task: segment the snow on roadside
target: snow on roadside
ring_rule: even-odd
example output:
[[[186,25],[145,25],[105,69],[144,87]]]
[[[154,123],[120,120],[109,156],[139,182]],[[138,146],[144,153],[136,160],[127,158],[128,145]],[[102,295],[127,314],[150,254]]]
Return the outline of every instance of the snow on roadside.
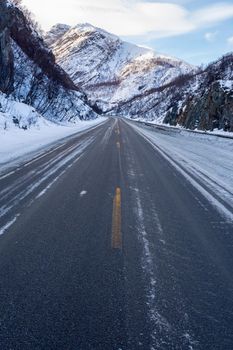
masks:
[[[181,133],[175,133],[167,131],[160,131],[136,125],[132,125],[135,129],[149,140],[173,160],[182,166],[182,168],[190,174],[197,179],[214,193],[233,210],[233,140],[229,139],[224,139],[213,136],[199,134]],[[196,187],[200,190],[200,186],[196,183]],[[183,170],[181,174],[185,175]],[[192,180],[192,182],[195,187],[195,184]]]
[[[21,158],[25,157],[50,145],[56,141],[63,138],[88,129],[92,127],[97,126],[107,120],[104,118],[98,118],[98,119],[87,121],[81,121],[74,125],[58,125],[50,123],[46,121],[46,124],[42,125],[38,128],[34,128],[30,130],[25,131],[21,129],[16,128],[10,131],[0,130],[0,164],[1,170],[7,168],[7,164],[8,165],[21,157]]]
[[[214,136],[218,136],[218,135],[226,137],[231,138],[233,139],[233,132],[225,131],[223,129],[219,129],[209,130],[208,131],[196,129],[195,130],[189,129],[186,128],[180,125],[179,124],[175,126],[173,125],[163,123],[163,122],[165,115],[160,116],[162,117],[155,119],[157,120],[146,120],[142,117],[132,118],[128,116],[124,117],[127,119],[135,122],[146,123],[149,125],[154,126],[162,127],[165,129],[169,129],[182,133],[194,133],[207,135]]]
[[[0,98],[0,171],[4,170],[15,163],[26,158],[57,141],[63,138],[96,126],[104,122],[108,118],[101,117],[97,119],[86,121],[77,120],[75,124],[67,123],[63,125],[51,122],[42,117],[34,108],[22,103],[8,100],[1,93]]]

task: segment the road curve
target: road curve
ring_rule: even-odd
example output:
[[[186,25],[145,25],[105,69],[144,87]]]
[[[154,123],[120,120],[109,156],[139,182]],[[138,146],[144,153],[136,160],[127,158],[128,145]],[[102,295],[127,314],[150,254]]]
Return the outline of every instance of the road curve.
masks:
[[[110,118],[104,124],[70,138],[28,162],[0,175],[0,349],[77,350],[130,350],[177,349],[233,350],[233,226],[185,177],[130,124],[121,119]]]

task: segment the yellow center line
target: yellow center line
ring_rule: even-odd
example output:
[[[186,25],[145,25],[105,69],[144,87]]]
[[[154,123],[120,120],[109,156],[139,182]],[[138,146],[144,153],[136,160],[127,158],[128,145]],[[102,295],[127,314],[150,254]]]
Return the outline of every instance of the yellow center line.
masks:
[[[111,247],[114,249],[122,249],[122,242],[121,223],[121,190],[118,186],[118,188],[116,188],[116,192],[114,198],[113,204],[112,223],[112,236]]]

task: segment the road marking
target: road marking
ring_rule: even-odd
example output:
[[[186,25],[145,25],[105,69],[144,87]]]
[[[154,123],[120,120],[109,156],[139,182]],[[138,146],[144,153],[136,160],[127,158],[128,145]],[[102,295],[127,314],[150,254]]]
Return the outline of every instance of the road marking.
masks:
[[[117,142],[116,144],[118,149],[120,149],[120,142]]]
[[[116,188],[116,192],[114,198],[113,204],[112,223],[112,236],[111,247],[114,249],[122,249],[122,242],[121,223],[121,190],[118,186],[118,188]]]

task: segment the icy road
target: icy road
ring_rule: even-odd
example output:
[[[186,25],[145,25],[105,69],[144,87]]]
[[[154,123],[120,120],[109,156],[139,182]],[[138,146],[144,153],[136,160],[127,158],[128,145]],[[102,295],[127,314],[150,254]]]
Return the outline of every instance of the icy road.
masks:
[[[130,350],[177,349],[233,350],[233,141],[212,137],[160,131],[120,119],[109,118],[106,122],[87,131],[71,136],[28,160],[1,172],[0,178],[0,349],[77,350]]]

